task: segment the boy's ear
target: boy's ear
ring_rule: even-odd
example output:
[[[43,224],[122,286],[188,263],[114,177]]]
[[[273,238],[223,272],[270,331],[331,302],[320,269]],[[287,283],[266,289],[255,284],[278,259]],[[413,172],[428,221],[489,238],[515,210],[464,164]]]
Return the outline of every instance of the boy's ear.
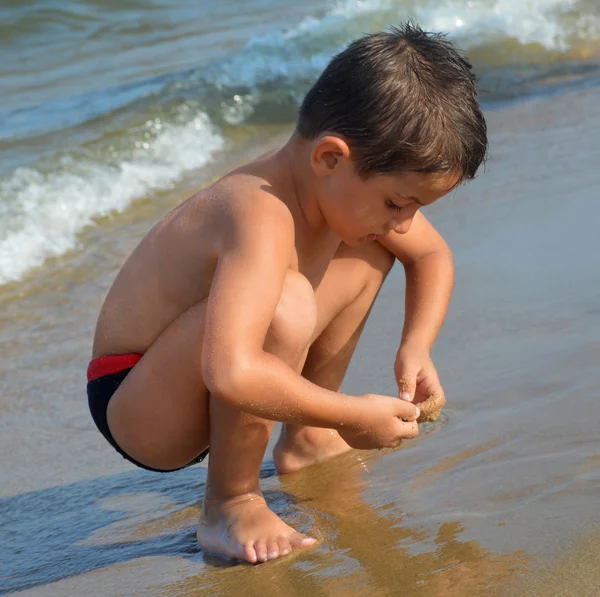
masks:
[[[320,177],[330,175],[340,168],[341,164],[350,159],[350,149],[348,145],[342,138],[332,135],[329,135],[318,138],[314,143],[311,154],[311,165],[316,175]]]

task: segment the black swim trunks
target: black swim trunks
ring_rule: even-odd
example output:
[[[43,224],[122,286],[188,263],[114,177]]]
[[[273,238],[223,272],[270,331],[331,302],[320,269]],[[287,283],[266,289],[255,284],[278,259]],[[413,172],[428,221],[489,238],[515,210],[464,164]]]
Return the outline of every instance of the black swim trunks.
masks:
[[[170,472],[183,469],[203,461],[208,453],[208,449],[203,452],[189,463],[176,469],[164,470],[151,468],[140,463],[129,456],[118,446],[111,433],[107,421],[107,409],[110,400],[122,382],[140,359],[143,355],[137,354],[126,354],[124,355],[111,355],[100,357],[91,361],[88,367],[87,374],[88,381],[87,386],[88,403],[92,417],[99,430],[105,438],[122,457],[141,468],[147,470],[155,472]]]

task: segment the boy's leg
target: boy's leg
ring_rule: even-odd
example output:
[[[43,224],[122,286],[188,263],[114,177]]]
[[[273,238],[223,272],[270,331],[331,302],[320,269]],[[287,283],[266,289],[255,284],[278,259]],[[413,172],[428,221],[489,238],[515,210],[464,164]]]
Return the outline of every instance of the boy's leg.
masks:
[[[255,562],[278,557],[297,547],[312,542],[284,523],[266,507],[258,486],[260,464],[274,423],[226,406],[217,398],[209,395],[201,376],[201,351],[206,305],[205,301],[190,309],[167,328],[126,378],[109,403],[108,422],[112,435],[123,450],[136,460],[153,468],[168,470],[182,466],[193,459],[210,444],[211,451],[205,503],[198,529],[198,540],[201,547],[219,554]],[[299,370],[312,336],[316,320],[313,291],[306,279],[294,272],[288,272],[280,301],[266,339],[265,349]]]
[[[373,304],[384,281],[395,261],[395,257],[377,242],[370,242],[357,247],[341,246],[316,292],[318,312],[318,320],[315,332],[315,339],[310,348],[302,373],[305,378],[322,387],[339,392],[351,359]],[[280,473],[293,472],[343,453],[351,449],[335,430],[291,425],[285,425],[274,451],[275,464]]]
[[[210,457],[205,499],[197,536],[200,546],[206,550],[220,553],[229,548],[232,536],[236,539],[235,551],[229,555],[252,562],[272,560],[287,554],[297,547],[313,545],[315,540],[297,532],[286,524],[267,507],[259,487],[260,468],[274,423],[237,410],[218,400],[210,399]],[[303,277],[301,284],[306,286],[308,293],[301,290],[281,308],[281,313],[292,314],[293,319],[274,320],[263,349],[277,356],[297,371],[301,371],[316,322],[316,308],[308,309],[299,302],[305,300],[314,305],[314,293],[308,282]],[[290,299],[283,296],[282,302]]]

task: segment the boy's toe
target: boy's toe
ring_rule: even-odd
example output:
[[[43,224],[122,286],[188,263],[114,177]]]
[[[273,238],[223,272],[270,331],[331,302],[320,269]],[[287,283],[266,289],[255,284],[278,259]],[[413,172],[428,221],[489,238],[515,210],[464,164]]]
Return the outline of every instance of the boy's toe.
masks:
[[[284,556],[288,554],[292,551],[292,547],[288,539],[282,537],[278,539],[279,550],[280,556]]]
[[[243,556],[239,559],[246,559],[248,562],[253,564],[257,562],[258,558],[252,542],[248,542],[243,547]]]
[[[278,558],[280,554],[279,553],[279,548],[278,544],[276,540],[269,540],[267,544],[268,558],[269,560],[273,560]]]
[[[254,549],[255,549],[258,561],[262,562],[266,562],[268,558],[268,553],[265,540],[259,540],[254,543]]]
[[[300,533],[296,533],[290,538],[290,542],[293,547],[307,547],[316,543],[316,539],[311,538],[306,535]]]

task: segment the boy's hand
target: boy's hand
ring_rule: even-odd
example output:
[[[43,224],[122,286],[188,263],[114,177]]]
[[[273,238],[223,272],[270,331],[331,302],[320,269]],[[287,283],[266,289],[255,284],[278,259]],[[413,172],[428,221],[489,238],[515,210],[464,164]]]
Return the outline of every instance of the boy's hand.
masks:
[[[402,345],[397,353],[394,370],[399,389],[400,399],[417,404],[422,412],[418,422],[432,421],[437,419],[445,403],[444,393],[439,380],[437,372],[427,349],[412,345]]]
[[[415,438],[418,434],[417,419],[420,413],[419,408],[407,402],[394,397],[370,394],[359,397],[363,406],[360,424],[351,428],[347,427],[338,428],[339,435],[352,447],[356,449],[376,449],[397,447],[403,439]]]

